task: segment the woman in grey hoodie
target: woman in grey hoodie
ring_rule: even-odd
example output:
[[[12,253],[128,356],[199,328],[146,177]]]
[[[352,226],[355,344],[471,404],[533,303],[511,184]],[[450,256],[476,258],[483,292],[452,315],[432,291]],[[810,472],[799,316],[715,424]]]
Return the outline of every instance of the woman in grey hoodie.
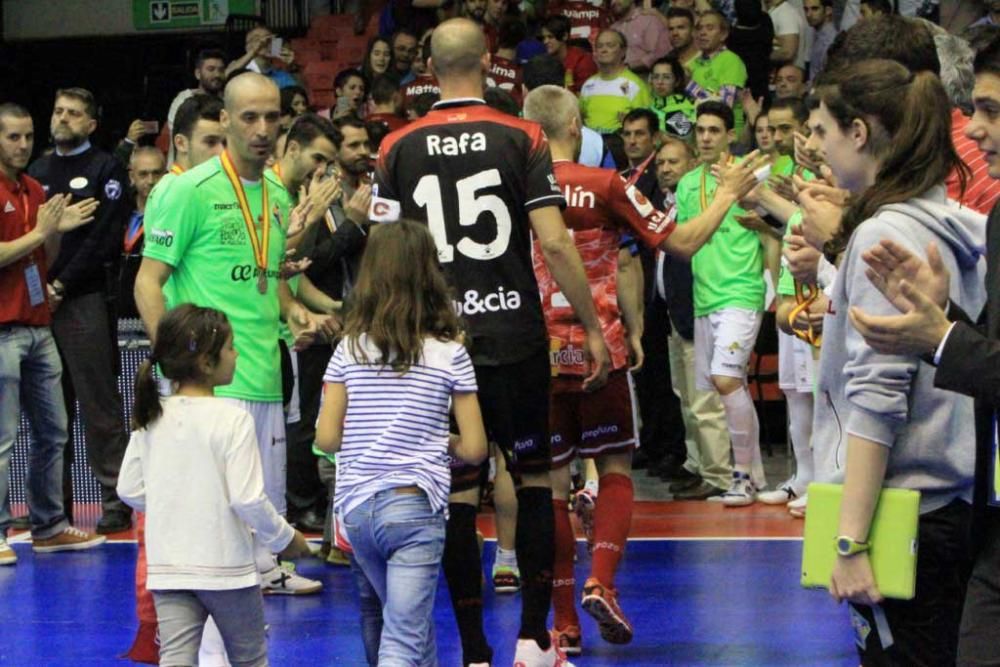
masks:
[[[867,279],[861,252],[887,237],[925,258],[928,245],[934,243],[951,275],[950,299],[978,313],[984,299],[980,259],[986,218],[945,199],[944,179],[955,168],[967,172],[951,145],[949,100],[939,80],[932,73],[913,73],[894,61],[872,60],[853,65],[848,72],[832,74],[816,88],[810,125],[823,145],[828,163],[840,185],[855,194],[853,203],[845,212],[841,232],[827,252],[840,256],[840,267],[825,320],[813,435],[820,481],[844,481],[837,556],[830,589],[836,599],[849,601],[863,664],[954,665],[959,621],[968,570],[967,537],[973,476],[974,425],[972,399],[933,388],[934,368],[917,357],[876,353],[849,323],[848,310],[856,306],[871,314],[896,314],[896,310]],[[910,488],[922,492],[916,597],[912,601],[882,600],[866,551],[869,526],[882,487]]]

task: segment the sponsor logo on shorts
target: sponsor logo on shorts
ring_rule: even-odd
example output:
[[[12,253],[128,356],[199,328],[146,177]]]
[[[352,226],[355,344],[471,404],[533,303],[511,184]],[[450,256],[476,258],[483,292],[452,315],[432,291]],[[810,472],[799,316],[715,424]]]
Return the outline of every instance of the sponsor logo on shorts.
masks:
[[[595,438],[606,435],[618,434],[620,428],[616,425],[602,425],[589,430],[583,431],[581,434],[581,439]]]
[[[515,441],[513,446],[514,452],[524,452],[533,450],[536,446],[536,441],[534,437],[524,439]]]
[[[551,365],[556,366],[564,366],[583,365],[585,360],[584,351],[580,348],[568,344],[566,347],[556,350],[550,352],[551,361]]]
[[[603,541],[595,542],[593,549],[594,552],[600,549],[608,550],[616,552],[621,552],[621,548],[619,545],[609,542]]]

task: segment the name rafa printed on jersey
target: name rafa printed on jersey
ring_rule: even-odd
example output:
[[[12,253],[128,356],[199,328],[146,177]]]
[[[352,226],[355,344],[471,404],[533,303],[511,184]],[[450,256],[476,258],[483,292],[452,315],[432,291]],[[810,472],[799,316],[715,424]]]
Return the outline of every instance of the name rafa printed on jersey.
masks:
[[[427,153],[431,156],[456,156],[463,155],[469,152],[485,152],[487,148],[486,135],[481,132],[469,133],[463,132],[457,137],[429,134],[426,138]]]

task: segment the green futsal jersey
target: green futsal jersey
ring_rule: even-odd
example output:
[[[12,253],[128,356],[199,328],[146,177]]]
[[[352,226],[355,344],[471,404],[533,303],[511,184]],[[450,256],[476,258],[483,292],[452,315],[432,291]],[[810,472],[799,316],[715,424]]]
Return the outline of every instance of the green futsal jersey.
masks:
[[[721,225],[711,238],[692,258],[694,315],[701,317],[726,308],[740,308],[757,311],[764,310],[765,284],[763,278],[763,251],[757,234],[742,227],[736,219],[745,210],[734,204],[727,212]],[[715,195],[717,184],[706,165],[702,164],[682,177],[676,189],[676,203],[677,223],[682,224],[701,214]]]
[[[290,209],[289,195],[277,177],[268,170],[258,182],[242,182],[258,239],[264,235],[260,221],[263,187],[267,188],[270,209],[265,219],[270,228],[265,279],[266,292],[262,295],[257,287],[260,272],[237,195],[217,156],[174,178],[159,196],[153,216],[146,218],[144,256],[173,266],[171,278],[173,285],[167,306],[189,303],[221,310],[227,315],[233,330],[235,346],[239,354],[232,384],[215,389],[217,395],[258,402],[278,402],[282,400],[280,363],[278,350],[279,328],[279,267],[285,248],[285,229]]]

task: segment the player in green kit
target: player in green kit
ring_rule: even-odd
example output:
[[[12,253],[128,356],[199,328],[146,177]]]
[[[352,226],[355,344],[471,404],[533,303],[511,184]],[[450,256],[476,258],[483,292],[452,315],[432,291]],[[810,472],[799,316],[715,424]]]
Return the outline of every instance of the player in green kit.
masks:
[[[280,513],[285,511],[285,436],[278,341],[280,321],[285,320],[295,338],[305,341],[316,335],[326,318],[310,312],[293,298],[280,272],[291,213],[290,197],[275,173],[264,170],[274,148],[279,126],[280,100],[277,87],[268,79],[254,72],[235,77],[226,87],[220,124],[227,140],[227,151],[175,177],[160,197],[153,218],[147,219],[144,257],[135,288],[137,306],[148,332],[154,332],[166,308],[188,302],[225,311],[231,323],[239,356],[232,384],[218,389],[218,394],[237,401],[254,417],[268,497]],[[258,550],[258,565],[266,592],[299,594],[319,591],[322,583],[308,580],[277,564],[273,556]],[[172,288],[166,297],[162,288],[169,278]]]
[[[765,484],[759,444],[759,426],[754,406],[746,385],[746,366],[760,326],[764,306],[763,251],[757,234],[742,227],[736,218],[745,212],[734,204],[713,238],[692,258],[695,329],[695,371],[697,388],[717,391],[724,406],[734,454],[733,484],[725,494],[716,497],[729,507],[754,503],[757,490]],[[710,101],[698,105],[695,132],[701,164],[680,179],[676,192],[677,223],[682,224],[697,216],[708,207],[715,194],[717,184],[709,169],[735,138],[732,108],[721,102]]]

